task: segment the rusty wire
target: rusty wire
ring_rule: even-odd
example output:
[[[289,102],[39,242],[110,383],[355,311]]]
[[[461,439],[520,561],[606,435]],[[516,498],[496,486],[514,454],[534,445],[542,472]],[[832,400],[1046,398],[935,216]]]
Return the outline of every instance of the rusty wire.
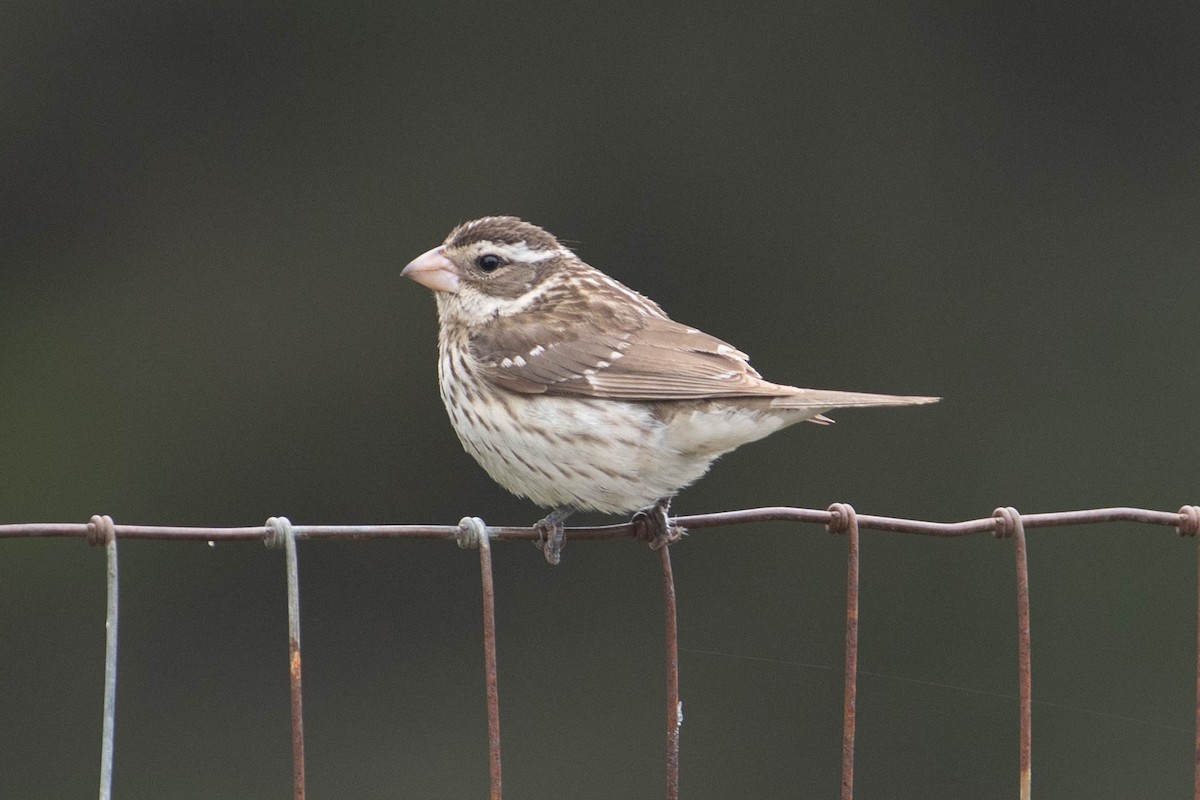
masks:
[[[665,624],[667,690],[666,717],[666,800],[679,800],[679,765],[681,728],[683,720],[682,702],[680,698],[676,599],[673,572],[669,553],[670,545],[665,543],[658,548],[660,556]]]
[[[1029,589],[1026,542],[1023,518],[1014,507],[997,508],[993,515],[997,522],[995,537],[1000,538],[1012,538],[1014,542],[1017,598],[1018,640],[1019,726],[1019,800],[1031,800],[1031,717],[1032,699]]]
[[[490,793],[491,800],[502,800],[502,786],[500,724],[493,579],[490,543],[490,530],[479,517],[465,517],[460,521],[458,543],[461,548],[477,548],[480,552],[485,660],[485,689],[487,704],[489,755]]]
[[[1197,699],[1195,724],[1196,728],[1194,744],[1194,800],[1200,800],[1200,591],[1198,591],[1197,626],[1197,663],[1196,678],[1197,682],[1196,695]],[[1192,505],[1185,505],[1179,510],[1180,522],[1177,529],[1181,536],[1190,536],[1196,539],[1200,546],[1200,506]],[[1197,553],[1197,582],[1200,587],[1200,553]]]
[[[1035,528],[1126,521],[1174,527],[1189,535],[1187,512],[1167,512],[1125,507],[1106,508],[1021,515],[1025,529]],[[400,538],[457,540],[460,528],[455,525],[292,525],[296,539],[361,539]],[[828,525],[833,515],[827,510],[775,506],[672,517],[669,523],[689,529],[711,528],[767,521],[791,521]],[[115,535],[122,539],[141,539],[207,541],[264,541],[268,533],[265,525],[237,527],[199,527],[119,524],[115,526]],[[953,523],[947,523],[857,514],[860,529],[945,537],[953,537],[994,532],[999,524],[994,516]],[[18,523],[0,525],[0,538],[59,537],[87,538],[86,523]],[[630,522],[615,525],[567,528],[567,534],[575,541],[591,541],[637,537],[637,527]],[[493,541],[536,540],[543,534],[531,527],[492,527],[488,529]]]
[[[489,762],[492,800],[501,799],[500,741],[493,582],[490,549],[491,541],[537,540],[541,534],[532,527],[489,527],[477,518],[464,518],[458,526],[422,525],[293,526],[284,518],[273,518],[264,525],[241,527],[187,527],[114,524],[109,516],[94,516],[89,523],[42,523],[0,524],[0,538],[51,537],[79,537],[94,545],[104,544],[108,553],[108,602],[104,732],[102,740],[101,799],[111,795],[113,728],[116,682],[117,582],[116,539],[140,539],[220,541],[257,540],[286,546],[288,561],[290,671],[292,687],[294,797],[304,797],[303,736],[301,702],[298,587],[295,541],[301,539],[431,538],[458,541],[461,546],[480,549],[485,649],[485,684],[488,707]],[[1022,800],[1030,798],[1031,752],[1031,654],[1026,529],[1111,522],[1131,522],[1172,527],[1182,536],[1200,537],[1200,506],[1184,505],[1177,513],[1122,507],[1022,515],[1010,507],[997,508],[990,517],[947,523],[858,514],[847,504],[836,503],[825,510],[785,507],[769,507],[675,517],[669,525],[692,529],[711,528],[775,520],[821,524],[832,532],[848,535],[842,790],[842,800],[852,799],[857,669],[860,529],[952,538],[984,533],[1014,540],[1017,594],[1019,705],[1019,792]],[[679,746],[682,715],[678,677],[678,651],[675,592],[668,545],[660,548],[665,618],[667,677],[667,716],[666,791],[668,800],[676,800],[679,790]],[[567,529],[571,539],[596,541],[639,537],[639,525],[627,524]],[[1200,590],[1197,594],[1197,673],[1194,798],[1200,800]],[[1197,551],[1197,581],[1200,588],[1200,550]]]
[[[266,522],[268,534],[263,543],[270,548],[284,547],[287,576],[287,598],[289,645],[290,704],[291,712],[293,765],[293,800],[306,800],[302,697],[302,659],[301,655],[298,562],[293,527],[287,517],[271,517]]]
[[[850,800],[853,796],[853,778],[854,746],[856,726],[859,600],[859,530],[857,514],[850,504],[834,503],[828,510],[831,519],[826,526],[831,533],[846,534],[848,543],[847,556],[846,609],[842,759],[841,800]]]

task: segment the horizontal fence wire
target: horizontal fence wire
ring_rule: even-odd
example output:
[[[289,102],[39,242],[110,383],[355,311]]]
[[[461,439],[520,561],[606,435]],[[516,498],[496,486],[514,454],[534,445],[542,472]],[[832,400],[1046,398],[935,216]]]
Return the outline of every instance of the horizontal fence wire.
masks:
[[[1196,535],[1188,511],[1168,512],[1126,507],[1094,509],[1021,515],[1025,529],[1113,522],[1134,522],[1177,528],[1183,535]],[[295,539],[376,539],[399,538],[457,540],[461,534],[459,525],[381,525],[292,525]],[[713,528],[768,521],[790,521],[828,525],[834,515],[828,510],[774,506],[672,517],[670,524],[688,529]],[[120,539],[215,541],[268,541],[268,526],[212,527],[115,524],[114,533]],[[953,537],[995,532],[1002,524],[993,516],[952,523],[858,514],[857,518],[860,529],[943,537]],[[88,537],[88,523],[18,523],[0,525],[0,538]],[[602,526],[566,528],[572,541],[591,541],[637,537],[640,531],[634,522]],[[489,526],[490,538],[495,541],[535,541],[545,535],[536,528]]]
[[[111,797],[116,681],[117,615],[117,539],[195,541],[259,541],[271,547],[283,547],[286,552],[293,759],[293,797],[303,800],[305,793],[297,541],[311,539],[443,539],[457,542],[460,547],[480,550],[484,634],[485,690],[488,713],[490,798],[501,800],[500,724],[493,580],[490,544],[496,541],[540,541],[545,533],[531,527],[491,527],[476,517],[466,517],[457,525],[293,525],[285,517],[272,517],[263,525],[239,527],[193,527],[115,524],[110,517],[96,515],[87,523],[32,523],[0,524],[0,538],[76,537],[106,548],[108,577],[104,709],[102,728],[100,798]],[[859,514],[848,504],[836,503],[825,510],[788,507],[768,507],[673,517],[668,523],[675,529],[704,529],[771,521],[787,521],[824,525],[831,533],[847,535],[846,616],[841,798],[852,799],[857,675],[860,529],[938,537],[957,537],[989,533],[1000,539],[1013,538],[1016,563],[1019,703],[1019,796],[1025,800],[1031,797],[1031,651],[1026,529],[1114,522],[1133,522],[1174,528],[1181,536],[1197,537],[1200,527],[1200,506],[1186,505],[1176,512],[1119,507],[1022,515],[1011,507],[998,508],[988,517],[949,523]],[[677,537],[649,537],[645,521],[637,518],[630,523],[565,529],[568,541],[600,541],[635,538],[649,541],[659,552],[664,603],[667,677],[666,794],[668,800],[679,798],[679,753],[682,706],[679,691],[678,646],[675,587],[668,547]],[[1197,637],[1194,798],[1200,800],[1200,551],[1197,555]]]

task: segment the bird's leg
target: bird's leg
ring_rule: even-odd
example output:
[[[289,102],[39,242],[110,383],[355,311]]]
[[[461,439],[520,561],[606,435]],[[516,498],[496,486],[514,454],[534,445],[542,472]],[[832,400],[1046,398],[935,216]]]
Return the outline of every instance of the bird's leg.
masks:
[[[671,500],[669,496],[659,500],[652,506],[637,512],[630,521],[637,527],[637,538],[647,542],[652,549],[657,550],[668,544],[678,541],[687,532],[684,528],[670,523],[668,514]]]
[[[538,532],[539,536],[535,543],[542,551],[547,562],[552,565],[556,565],[560,562],[562,549],[565,544],[565,536],[564,521],[573,513],[573,509],[559,508],[554,510],[548,515],[534,524],[534,529]]]

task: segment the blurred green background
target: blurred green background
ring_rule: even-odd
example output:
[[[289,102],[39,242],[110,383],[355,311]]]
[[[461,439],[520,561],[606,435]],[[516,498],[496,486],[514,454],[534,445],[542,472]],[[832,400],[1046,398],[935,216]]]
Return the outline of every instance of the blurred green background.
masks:
[[[680,514],[782,503],[949,521],[987,515],[1000,504],[1031,512],[1122,504],[1168,510],[1199,501],[1200,27],[1196,4],[876,3],[598,5],[562,3],[7,3],[0,19],[0,522],[81,521],[98,512],[128,523],[248,525],[282,514],[299,523],[533,522],[541,511],[504,493],[461,451],[437,398],[433,300],[398,270],[463,219],[517,213],[571,241],[586,260],[656,299],[675,317],[738,344],[768,377],[805,386],[945,395],[938,407],[841,413],[833,429],[801,426],[728,456],[675,503]],[[339,798],[486,796],[487,766],[477,557],[446,543],[307,542],[300,545],[310,796]],[[1167,529],[1118,525],[1031,533],[1035,790],[1053,798],[1188,797],[1191,785],[1195,626],[1195,546]],[[684,708],[682,784],[686,798],[834,796],[838,790],[844,542],[816,527],[777,524],[695,533],[673,550],[678,585]],[[290,793],[283,556],[255,544],[124,543],[115,794],[128,798],[280,798]],[[573,543],[553,569],[528,545],[496,546],[505,786],[512,798],[649,798],[662,796],[663,663],[657,558],[635,543]],[[1016,793],[1016,654],[1011,545],[987,537],[947,541],[864,533],[857,797],[1002,798]],[[0,541],[0,797],[67,798],[95,793],[100,732],[104,554],[75,540]]]

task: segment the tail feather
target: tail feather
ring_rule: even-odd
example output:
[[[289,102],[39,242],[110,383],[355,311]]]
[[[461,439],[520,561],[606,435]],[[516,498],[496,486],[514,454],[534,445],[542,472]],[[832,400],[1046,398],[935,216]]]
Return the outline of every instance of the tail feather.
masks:
[[[810,409],[819,412],[840,408],[920,405],[937,402],[942,398],[927,396],[908,396],[796,388],[793,393],[774,398],[771,404],[772,408],[785,409]],[[820,423],[827,420],[814,419]]]

